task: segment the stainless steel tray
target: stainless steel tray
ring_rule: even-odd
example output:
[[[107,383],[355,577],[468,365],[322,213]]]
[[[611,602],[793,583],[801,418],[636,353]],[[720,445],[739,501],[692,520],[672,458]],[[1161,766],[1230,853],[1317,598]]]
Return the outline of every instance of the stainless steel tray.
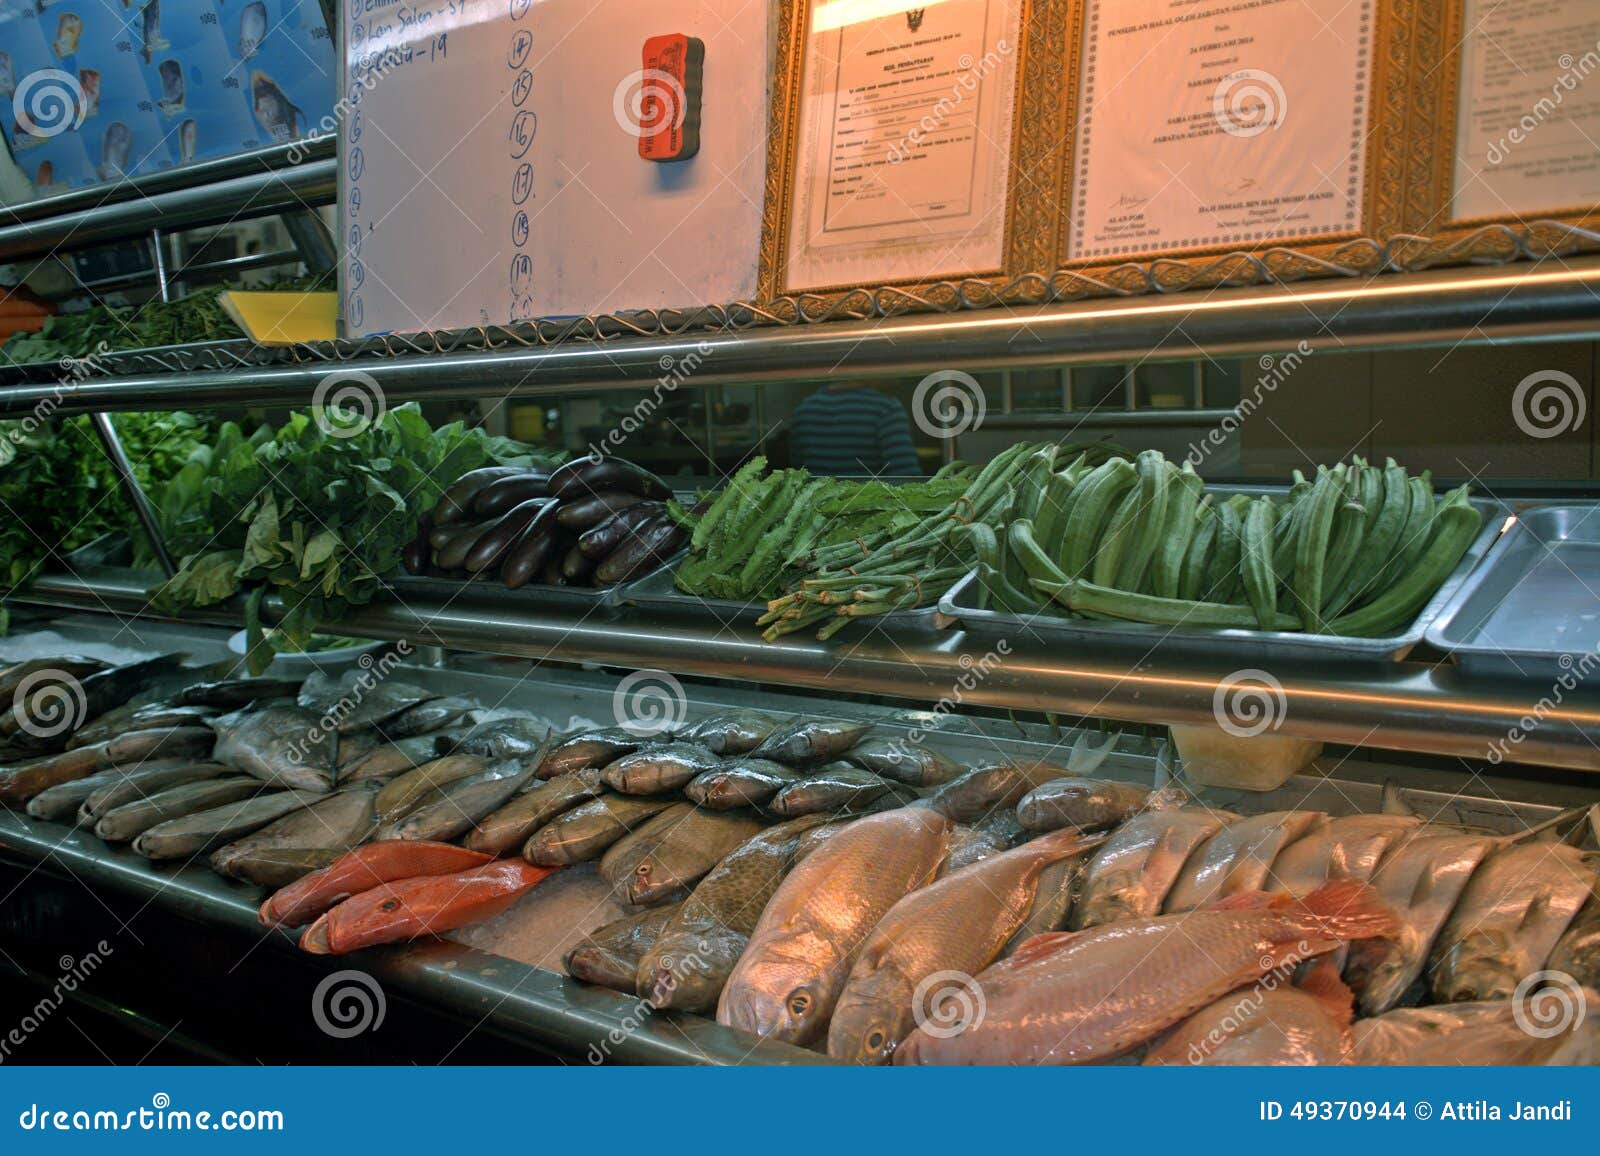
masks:
[[[1134,651],[1143,656],[1172,653],[1255,661],[1295,658],[1319,661],[1382,662],[1403,660],[1424,637],[1427,629],[1500,535],[1509,508],[1492,499],[1471,499],[1484,518],[1484,527],[1456,568],[1402,634],[1381,638],[1355,638],[1298,632],[1181,628],[1065,617],[1042,613],[1026,616],[978,608],[978,574],[974,569],[944,595],[939,610],[958,621],[967,632],[982,637],[1016,638],[1021,633],[1081,647]],[[1214,494],[1286,495],[1285,486],[1207,487]]]
[[[1525,509],[1494,547],[1482,566],[1465,580],[1427,628],[1428,643],[1449,653],[1463,671],[1554,682],[1583,661],[1582,674],[1600,653],[1600,503],[1570,503]]]
[[[613,610],[620,604],[627,584],[619,582],[609,587],[553,586],[533,581],[517,589],[507,589],[495,574],[483,574],[461,580],[437,577],[405,575],[391,577],[387,582],[402,603],[410,597],[437,599],[446,603],[457,597],[467,599],[474,605],[487,605],[511,609],[525,609],[542,605]]]
[[[744,626],[756,633],[755,621],[767,610],[766,600],[745,601],[704,597],[683,592],[675,586],[675,569],[686,553],[670,561],[666,566],[630,584],[622,596],[622,603],[667,614],[720,622],[725,626]],[[951,623],[938,603],[914,609],[894,611],[865,620],[892,628],[943,630]]]

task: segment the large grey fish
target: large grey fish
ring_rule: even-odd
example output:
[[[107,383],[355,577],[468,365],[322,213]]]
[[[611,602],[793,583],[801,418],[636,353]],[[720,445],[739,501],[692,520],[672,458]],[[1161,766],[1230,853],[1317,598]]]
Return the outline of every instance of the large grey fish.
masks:
[[[197,759],[210,757],[216,742],[216,734],[208,726],[173,726],[131,731],[108,740],[105,745],[105,760],[115,766],[137,765],[150,758],[186,758]]]
[[[836,762],[825,766],[780,790],[766,806],[770,813],[787,818],[820,813],[863,813],[871,805],[889,796],[897,806],[913,801],[916,796],[909,788],[848,763]]]
[[[764,824],[750,812],[716,812],[693,808],[689,815],[663,833],[634,865],[625,882],[628,898],[634,904],[653,904],[686,892],[732,851],[763,829]]]
[[[1537,992],[1526,1001],[1508,999],[1402,1008],[1355,1022],[1345,1063],[1358,1065],[1439,1066],[1517,1066],[1540,1065],[1587,1066],[1600,1063],[1600,1022],[1592,1013],[1586,1017],[1567,1013],[1565,1030],[1534,1034],[1525,1029],[1531,1001],[1541,999]],[[1590,990],[1567,994],[1568,1005],[1600,1006],[1600,993]],[[1560,1015],[1561,1004],[1552,1008]]]
[[[1237,816],[1230,813],[1189,809],[1142,812],[1115,830],[1084,868],[1081,895],[1075,904],[1068,926],[1077,931],[1121,919],[1150,917],[1159,914],[1168,895],[1193,852]]]
[[[43,753],[64,750],[76,728],[124,704],[142,691],[153,678],[181,667],[183,655],[173,654],[99,670],[80,679],[57,677],[51,673],[59,668],[46,667],[19,681],[8,708],[0,717],[0,738],[9,739],[14,746]]]
[[[523,849],[523,855],[532,864],[544,866],[561,866],[597,858],[612,844],[645,821],[671,805],[671,799],[653,799],[606,794],[559,815],[531,835]]]
[[[675,742],[646,746],[604,765],[602,776],[607,785],[620,792],[633,795],[649,795],[681,788],[698,775],[721,765],[721,760],[705,748],[693,743]]]
[[[957,823],[975,823],[1000,810],[1012,810],[1026,794],[1047,782],[1071,774],[1066,768],[1051,763],[1002,763],[973,768],[946,783],[922,803]]]
[[[1004,837],[975,826],[957,825],[951,829],[948,855],[941,872],[941,877],[1008,850],[1009,842]]]
[[[96,823],[94,830],[98,837],[108,842],[125,842],[133,839],[146,830],[168,820],[253,796],[263,788],[261,782],[249,776],[231,775],[179,784],[119,806],[105,813]]]
[[[227,709],[236,709],[258,701],[293,697],[301,687],[301,680],[280,678],[238,678],[209,682],[195,683],[180,690],[173,698],[174,704]]]
[[[559,815],[588,800],[599,796],[606,791],[597,768],[586,769],[533,784],[495,811],[479,820],[465,841],[467,848],[498,856],[512,852],[523,844],[532,833]]]
[[[433,733],[448,727],[462,719],[475,708],[475,704],[464,698],[452,696],[429,699],[406,709],[376,725],[375,729],[382,735],[392,741]]]
[[[405,815],[435,791],[453,782],[481,772],[488,766],[487,760],[477,755],[453,754],[432,760],[413,770],[397,776],[384,785],[377,798],[377,811],[381,823],[388,823]]]
[[[568,975],[585,982],[632,994],[641,960],[677,910],[677,905],[670,904],[647,909],[598,928],[569,950],[562,962]]]
[[[378,837],[383,839],[428,840],[443,842],[453,841],[472,828],[477,821],[504,804],[532,777],[534,768],[525,760],[511,759],[491,764],[478,773],[459,779],[440,788],[417,805],[379,830]]]
[[[0,767],[0,804],[14,804],[23,803],[45,790],[67,782],[83,778],[106,767],[105,743],[47,754]]]
[[[209,862],[218,873],[256,885],[273,888],[283,887],[361,845],[372,836],[376,825],[375,799],[379,785],[365,782],[324,796],[303,809],[295,810],[251,835],[216,849]]]
[[[1592,897],[1551,952],[1547,965],[1548,969],[1568,974],[1583,986],[1600,988],[1600,895]]]
[[[269,791],[249,798],[227,803],[160,823],[142,832],[131,844],[135,852],[152,859],[168,859],[197,855],[244,836],[292,812],[304,808],[326,796],[317,792],[289,791]]]
[[[112,767],[81,778],[63,783],[40,792],[28,801],[26,809],[28,814],[36,818],[52,821],[74,819],[85,800],[101,789],[123,782],[128,775],[135,772],[123,767]],[[168,770],[189,766],[193,761],[186,758],[145,762],[140,769],[149,768]]]
[[[1388,814],[1357,814],[1332,818],[1284,848],[1272,863],[1265,890],[1299,895],[1308,894],[1330,879],[1348,878],[1369,881],[1390,848],[1412,836],[1421,823],[1416,817]]]
[[[209,721],[218,737],[212,757],[271,784],[299,789],[327,791],[335,784],[336,772],[337,735],[324,730],[321,718],[309,710],[285,702],[245,708]]]
[[[1118,826],[1147,808],[1160,809],[1162,797],[1153,798],[1149,788],[1109,779],[1063,777],[1048,782],[1027,793],[1017,804],[1018,819],[1024,830],[1039,833],[1070,827],[1085,831],[1102,831]],[[1174,795],[1173,803],[1187,801]]]
[[[698,743],[718,755],[733,756],[748,753],[761,744],[780,724],[780,720],[764,713],[750,710],[738,710],[711,716],[698,722],[675,737]]]
[[[928,787],[942,785],[961,773],[963,766],[936,751],[904,739],[879,738],[864,739],[843,753],[843,759],[883,777],[893,779],[914,787]]]
[[[1218,831],[1191,855],[1163,905],[1164,913],[1187,912],[1239,893],[1263,890],[1273,862],[1284,848],[1327,819],[1325,813],[1308,811],[1282,811],[1247,817]]]
[[[580,732],[566,737],[548,753],[538,770],[539,776],[545,779],[591,767],[602,767],[620,757],[639,749],[644,741],[619,727]]]
[[[695,777],[684,788],[686,796],[696,804],[715,810],[725,810],[766,803],[784,787],[802,778],[805,772],[769,760],[750,758],[734,758]]]
[[[1576,915],[1600,884],[1579,850],[1563,844],[1534,842],[1502,847],[1489,855],[1472,877],[1433,948],[1428,964],[1434,1000],[1442,1003],[1510,998],[1523,978],[1544,968],[1549,955]]]
[[[350,733],[376,726],[423,702],[442,697],[437,693],[393,677],[382,678],[367,669],[353,668],[336,677],[318,672],[306,678],[298,688],[297,705],[320,716],[329,716],[339,733]]]
[[[1436,938],[1475,871],[1498,842],[1489,836],[1456,833],[1442,827],[1423,826],[1389,850],[1370,881],[1403,922],[1399,934],[1389,939],[1369,940],[1352,946],[1345,964],[1345,979],[1357,995],[1358,1007],[1363,1015],[1377,1015],[1399,1004],[1421,975]]]
[[[691,816],[697,809],[687,802],[675,802],[635,827],[611,845],[600,859],[599,873],[602,878],[625,897],[634,867],[660,842]]]
[[[838,757],[855,744],[871,727],[871,723],[854,723],[837,720],[799,719],[771,733],[749,753],[759,758],[764,758],[794,766],[814,765]]]
[[[724,984],[744,950],[764,908],[795,861],[803,836],[829,822],[825,816],[806,816],[769,827],[740,844],[711,869],[669,919],[638,964],[636,991],[656,1008],[702,1013],[713,1011]]]
[[[369,779],[389,778],[416,769],[448,752],[442,751],[436,735],[426,734],[391,743],[381,743],[348,762],[343,759],[345,740],[340,743],[340,780],[347,783]]]
[[[0,703],[11,702],[23,681],[40,672],[53,671],[79,681],[93,674],[109,669],[111,664],[101,660],[75,655],[61,655],[56,657],[27,659],[9,665],[0,670]]]
[[[173,705],[170,701],[139,705],[136,699],[107,713],[75,732],[68,744],[68,748],[92,744],[136,731],[161,728],[202,726],[219,712],[214,707]]]
[[[187,760],[147,762],[136,769],[113,768],[113,777],[87,795],[79,809],[77,819],[79,826],[92,826],[103,816],[116,808],[151,796],[169,788],[232,774],[232,769],[218,763]]]

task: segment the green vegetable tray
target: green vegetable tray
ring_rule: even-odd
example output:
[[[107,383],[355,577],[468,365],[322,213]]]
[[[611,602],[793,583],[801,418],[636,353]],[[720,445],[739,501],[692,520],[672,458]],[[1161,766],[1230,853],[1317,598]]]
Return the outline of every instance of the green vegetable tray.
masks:
[[[1169,627],[1133,622],[1118,622],[1045,613],[1022,615],[979,607],[979,580],[976,568],[955,584],[939,602],[939,610],[977,638],[1035,638],[1083,650],[1106,649],[1135,652],[1144,657],[1178,654],[1240,662],[1291,659],[1349,662],[1401,662],[1422,639],[1427,629],[1501,533],[1509,508],[1493,499],[1473,498],[1470,503],[1484,515],[1484,526],[1464,556],[1403,633],[1388,637],[1355,637],[1287,631]],[[1286,486],[1242,486],[1209,486],[1207,491],[1219,495],[1288,496]]]

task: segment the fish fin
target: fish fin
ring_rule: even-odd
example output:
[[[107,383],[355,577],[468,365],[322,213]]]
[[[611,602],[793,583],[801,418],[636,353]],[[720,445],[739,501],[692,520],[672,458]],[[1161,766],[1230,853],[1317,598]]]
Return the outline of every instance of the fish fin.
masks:
[[[1299,906],[1305,916],[1307,929],[1331,938],[1351,940],[1398,935],[1402,925],[1394,910],[1382,900],[1371,885],[1357,880],[1343,879],[1323,884],[1300,901]]]
[[[1181,809],[1192,802],[1193,798],[1186,788],[1177,783],[1169,783],[1152,792],[1148,797],[1143,809],[1147,811],[1160,811]]]
[[[1237,893],[1204,905],[1197,909],[1204,911],[1244,911],[1277,910],[1293,906],[1294,898],[1288,894],[1257,891],[1246,891]]]
[[[1331,958],[1324,956],[1316,961],[1307,969],[1297,985],[1300,989],[1320,1002],[1333,1019],[1343,1027],[1352,1021],[1354,1013],[1354,997],[1350,988],[1340,976],[1336,965]]]
[[[1039,866],[1041,870],[1052,863],[1097,848],[1106,841],[1109,833],[1085,834],[1072,827],[1065,827],[1038,837],[1022,845],[1032,852],[1039,855]]]
[[[1406,797],[1403,787],[1392,780],[1387,780],[1382,787],[1380,812],[1384,814],[1419,817],[1417,810]]]
[[[1052,954],[1073,939],[1083,934],[1083,931],[1056,931],[1038,934],[1027,939],[1004,961],[1007,966],[1017,966]]]

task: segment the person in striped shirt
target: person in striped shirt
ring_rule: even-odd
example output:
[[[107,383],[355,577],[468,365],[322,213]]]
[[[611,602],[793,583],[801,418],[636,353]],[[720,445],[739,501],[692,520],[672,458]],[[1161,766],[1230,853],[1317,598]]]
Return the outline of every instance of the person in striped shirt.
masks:
[[[858,381],[827,385],[804,399],[794,411],[790,425],[790,464],[826,475],[916,476],[922,475],[913,446],[908,415],[899,401]]]

